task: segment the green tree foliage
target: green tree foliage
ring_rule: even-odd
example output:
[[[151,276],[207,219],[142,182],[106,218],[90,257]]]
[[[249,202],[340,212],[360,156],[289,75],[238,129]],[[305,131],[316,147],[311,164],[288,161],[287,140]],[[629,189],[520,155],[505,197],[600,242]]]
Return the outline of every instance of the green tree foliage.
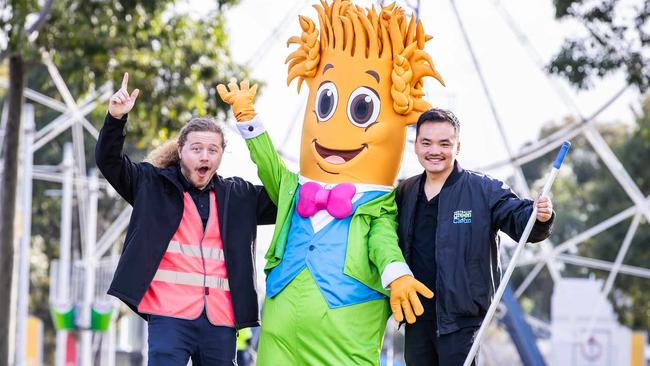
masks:
[[[550,72],[564,76],[573,84],[580,88],[589,88],[595,79],[603,77],[622,70],[629,84],[636,86],[643,92],[650,87],[650,57],[648,50],[650,43],[649,21],[650,17],[650,2],[645,0],[632,2],[628,1],[608,0],[589,1],[581,0],[552,0],[555,6],[557,19],[575,20],[584,26],[585,32],[566,39],[561,49],[548,66]]]
[[[606,167],[588,142],[582,137],[577,137],[553,188],[553,199],[557,217],[551,240],[558,244],[632,206],[632,201]],[[647,167],[647,160],[650,155],[650,97],[645,101],[642,113],[632,125],[621,122],[599,125],[599,130],[644,195],[650,195],[650,171]],[[648,280],[619,273],[610,297],[622,323],[639,330],[650,330],[650,316],[647,306],[650,301],[650,284]],[[613,262],[633,219],[629,218],[580,244],[577,249],[579,255]],[[650,263],[650,248],[646,245],[650,240],[650,226],[643,218],[623,263],[629,265],[648,268]],[[554,152],[523,166],[524,171],[530,183],[540,185],[554,158]],[[595,273],[597,278],[606,279],[608,272],[587,269],[567,264],[563,276],[585,276],[589,273]],[[550,124],[540,132],[540,137],[547,136],[563,124]],[[532,290],[526,292],[525,296],[544,303],[543,296]],[[548,287],[549,277],[544,275],[539,286]]]
[[[86,95],[109,80],[119,84],[124,71],[130,72],[130,86],[142,90],[136,105],[129,119],[129,136],[137,139],[141,148],[153,140],[167,139],[171,131],[176,131],[193,115],[222,115],[228,110],[216,95],[213,87],[234,77],[241,78],[246,76],[244,69],[232,61],[228,51],[223,12],[218,10],[200,19],[194,19],[190,16],[169,14],[168,6],[172,1],[68,1],[56,2],[46,27],[37,40],[38,47],[53,50],[53,59],[75,97]],[[48,77],[43,71],[32,75],[27,85],[37,84],[56,94],[52,85],[47,84]],[[101,106],[93,115],[93,121],[102,122],[106,106]],[[235,2],[222,0],[218,4],[220,9]]]

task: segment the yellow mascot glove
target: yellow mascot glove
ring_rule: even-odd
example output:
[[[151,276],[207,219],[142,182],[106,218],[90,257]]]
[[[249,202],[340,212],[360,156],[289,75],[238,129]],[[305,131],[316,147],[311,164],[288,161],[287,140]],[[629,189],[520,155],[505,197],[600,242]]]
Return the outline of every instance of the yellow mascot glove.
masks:
[[[405,315],[407,323],[411,324],[416,321],[416,316],[423,315],[424,309],[418,297],[418,293],[427,298],[433,298],[433,292],[420,282],[410,275],[405,275],[391,282],[389,286],[390,290],[390,306],[393,312],[394,319],[399,323],[403,321]]]
[[[248,80],[243,80],[239,86],[234,82],[229,83],[227,88],[224,84],[217,85],[217,91],[222,100],[231,106],[236,119],[239,122],[249,121],[254,118],[256,114],[254,108],[253,103],[257,90],[257,84],[249,88],[249,84]]]

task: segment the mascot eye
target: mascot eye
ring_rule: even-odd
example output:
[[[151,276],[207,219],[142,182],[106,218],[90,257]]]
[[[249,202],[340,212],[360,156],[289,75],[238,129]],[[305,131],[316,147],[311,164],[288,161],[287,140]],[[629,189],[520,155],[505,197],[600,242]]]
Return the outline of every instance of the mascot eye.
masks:
[[[324,122],[330,119],[334,113],[336,109],[338,101],[338,94],[337,90],[335,86],[332,82],[324,82],[317,91],[316,96],[316,102],[315,111],[319,122]]]
[[[352,92],[350,96],[347,109],[348,117],[352,124],[361,128],[366,128],[375,123],[379,115],[380,109],[380,100],[378,94],[373,89],[366,87],[359,87]]]

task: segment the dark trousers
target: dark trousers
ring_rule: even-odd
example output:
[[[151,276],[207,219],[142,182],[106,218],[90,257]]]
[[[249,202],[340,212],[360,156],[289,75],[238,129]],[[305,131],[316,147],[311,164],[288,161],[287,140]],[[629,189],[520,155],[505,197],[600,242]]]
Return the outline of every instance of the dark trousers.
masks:
[[[237,353],[237,365],[240,366],[254,366],[253,358],[249,350],[238,350]]]
[[[234,328],[212,325],[204,312],[200,317],[194,320],[186,320],[162,316],[150,315],[148,323],[148,366],[186,366],[190,357],[194,366],[231,366],[236,365],[236,332]]]
[[[478,327],[466,327],[452,333],[439,336],[436,335],[437,326],[435,320],[422,319],[418,319],[414,324],[407,324],[405,330],[405,361],[408,366],[462,366],[465,359],[471,348]],[[473,365],[477,364],[477,358],[475,358]]]

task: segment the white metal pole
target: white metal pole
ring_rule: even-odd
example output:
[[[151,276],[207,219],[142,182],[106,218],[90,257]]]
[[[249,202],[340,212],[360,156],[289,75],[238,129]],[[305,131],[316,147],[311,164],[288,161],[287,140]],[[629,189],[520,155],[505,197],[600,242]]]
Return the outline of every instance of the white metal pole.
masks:
[[[71,247],[72,214],[73,184],[73,155],[71,143],[67,143],[64,147],[62,170],[63,176],[61,210],[61,227],[60,254],[57,278],[58,289],[57,287],[56,305],[68,304],[71,302],[70,293],[70,269]],[[67,343],[67,331],[57,330],[56,349],[56,366],[65,366]]]
[[[584,135],[592,146],[603,162],[631,199],[635,204],[637,208],[645,217],[647,221],[650,221],[650,206],[641,191],[620,161],[599,132],[593,125],[589,125],[584,131]]]
[[[74,121],[71,126],[73,143],[74,157],[74,164],[79,175],[86,176],[86,158],[84,148],[84,140],[83,127],[81,123],[84,117],[58,70],[52,61],[50,54],[46,51],[42,51],[42,59],[56,87],[64,101],[67,107],[71,110]],[[88,205],[86,199],[86,187],[80,184],[76,185],[78,211],[80,226],[80,231],[85,238],[85,232],[87,225],[86,220],[88,216]]]
[[[90,174],[89,184],[87,192],[89,196],[87,210],[88,213],[85,243],[85,249],[83,257],[84,273],[84,292],[79,324],[81,329],[80,356],[80,366],[93,366],[93,345],[92,340],[93,332],[91,328],[91,320],[92,308],[95,292],[95,273],[97,261],[95,257],[97,211],[98,189],[98,178],[96,169],[91,169]]]
[[[102,344],[102,353],[101,366],[115,366],[116,352],[116,329],[117,311],[113,311],[111,318],[110,324],[107,332],[103,335]],[[114,300],[111,300],[111,304],[115,310]]]
[[[615,267],[615,263],[610,262],[598,259],[567,254],[558,254],[556,257],[557,260],[562,262],[584,267],[607,271],[612,271]],[[650,269],[622,264],[618,270],[619,273],[625,274],[642,278],[650,279]]]
[[[141,353],[142,355],[142,366],[147,366],[148,364],[148,336],[149,338],[148,329],[148,322],[142,321],[141,322],[144,336],[142,342],[143,342],[142,347]]]
[[[109,360],[107,364],[102,366],[116,366],[117,346],[117,335],[118,309],[119,305],[116,299],[111,299],[113,310],[109,331]],[[119,256],[119,251],[118,246],[113,246],[110,254],[111,258],[115,258]],[[112,268],[115,268],[117,265],[117,260],[112,259],[113,263]],[[96,257],[98,254],[96,251]],[[112,272],[109,276],[112,276]],[[102,238],[106,236],[104,235]]]
[[[17,310],[16,319],[16,341],[15,362],[15,366],[23,366],[25,361],[25,355],[27,339],[26,333],[29,307],[29,284],[30,262],[31,226],[32,202],[32,179],[33,157],[31,148],[34,138],[34,131],[35,127],[34,118],[34,109],[32,104],[23,104],[23,119],[22,158],[22,171],[23,175],[21,187],[21,209],[22,224],[18,270]]]
[[[522,235],[513,254],[499,286],[495,294],[491,304],[481,325],[476,335],[475,339],[463,365],[468,366],[472,364],[482,340],[499,304],[511,276],[516,266],[517,260],[528,239],[536,220],[537,210],[536,206],[533,206],[533,210],[529,218]],[[570,146],[568,141],[563,143],[562,147],[556,159],[552,169],[548,176],[540,196],[547,196],[554,181],[559,171],[559,169]]]
[[[601,291],[602,297],[606,299],[613,286],[615,280],[621,268],[623,260],[628,250],[640,223],[642,215],[640,212],[635,215],[627,232],[612,268]],[[587,324],[586,330],[583,334],[581,342],[586,344],[592,336],[602,309],[604,302],[598,301],[595,306],[591,310],[591,315]]]

